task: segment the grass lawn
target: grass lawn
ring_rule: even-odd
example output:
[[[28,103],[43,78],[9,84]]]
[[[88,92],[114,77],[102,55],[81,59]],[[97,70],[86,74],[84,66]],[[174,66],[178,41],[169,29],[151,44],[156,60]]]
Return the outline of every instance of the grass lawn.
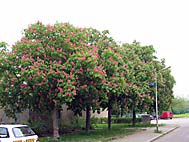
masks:
[[[185,113],[187,114],[175,114],[174,113],[173,118],[189,118],[189,113]]]
[[[134,128],[127,124],[112,124],[112,130],[110,131],[107,130],[107,124],[98,124],[94,130],[90,130],[88,133],[84,130],[76,132],[71,133],[60,137],[59,142],[65,141],[70,142],[82,141],[83,142],[106,142],[110,140],[126,136],[134,133],[137,131],[141,131],[144,130],[140,128],[148,127],[152,127],[154,125],[138,125],[135,127]],[[53,142],[53,138],[51,137],[43,137],[45,138],[40,138],[40,142]]]

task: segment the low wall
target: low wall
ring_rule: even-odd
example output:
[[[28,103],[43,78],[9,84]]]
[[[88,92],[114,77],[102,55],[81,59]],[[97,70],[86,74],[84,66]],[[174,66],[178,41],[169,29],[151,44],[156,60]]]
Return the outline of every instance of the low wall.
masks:
[[[16,120],[7,116],[2,108],[1,110],[0,108],[0,123],[5,123],[3,124],[12,123],[26,123],[28,121],[29,117],[29,110],[27,110],[22,113],[16,114],[16,118],[18,118]]]

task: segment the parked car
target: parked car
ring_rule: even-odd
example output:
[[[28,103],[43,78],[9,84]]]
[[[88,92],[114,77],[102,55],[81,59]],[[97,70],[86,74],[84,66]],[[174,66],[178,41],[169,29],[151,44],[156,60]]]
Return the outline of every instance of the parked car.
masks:
[[[151,121],[152,120],[154,119],[153,115],[147,114],[136,114],[136,118],[149,117]]]
[[[166,111],[162,113],[159,117],[161,119],[172,119],[173,117],[173,113],[168,111]]]
[[[150,115],[150,119],[153,120],[157,117],[153,115]]]
[[[26,125],[15,125],[5,124],[1,124],[0,127],[0,142],[39,142],[38,136],[37,136],[31,128]]]

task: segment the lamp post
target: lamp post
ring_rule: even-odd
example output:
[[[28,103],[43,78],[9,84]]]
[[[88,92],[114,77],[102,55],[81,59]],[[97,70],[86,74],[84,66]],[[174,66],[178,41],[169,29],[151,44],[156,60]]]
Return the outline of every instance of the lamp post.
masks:
[[[158,86],[157,82],[158,84],[157,76],[158,72],[166,70],[172,67],[170,66],[166,68],[164,68],[162,69],[157,71],[156,69],[155,74],[155,85],[156,83],[155,88],[155,93],[156,91],[155,95],[156,109],[156,132],[160,131],[158,129],[158,93],[157,95],[158,91]]]

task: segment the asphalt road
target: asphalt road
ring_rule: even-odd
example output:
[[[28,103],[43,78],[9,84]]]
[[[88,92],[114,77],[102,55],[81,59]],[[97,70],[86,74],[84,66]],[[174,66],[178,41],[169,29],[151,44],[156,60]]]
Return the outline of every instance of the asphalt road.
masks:
[[[170,133],[163,136],[155,141],[156,142],[189,142],[189,118],[178,118],[180,119],[164,120],[159,120],[159,124],[163,123],[173,125],[177,125],[180,127]]]

